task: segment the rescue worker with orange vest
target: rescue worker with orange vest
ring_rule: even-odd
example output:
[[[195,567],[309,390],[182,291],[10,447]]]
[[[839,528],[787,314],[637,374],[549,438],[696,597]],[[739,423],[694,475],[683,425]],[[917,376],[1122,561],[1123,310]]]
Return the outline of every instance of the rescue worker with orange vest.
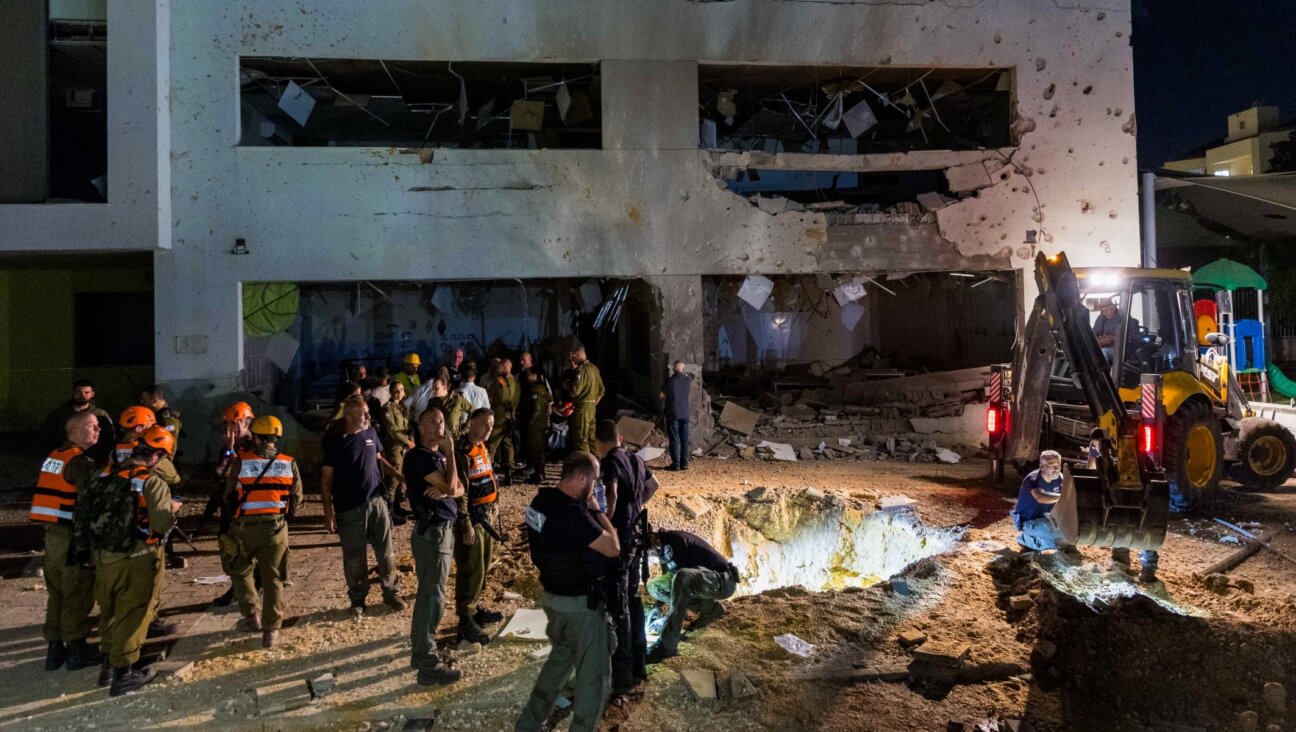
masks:
[[[48,596],[43,634],[48,643],[44,670],[53,671],[65,665],[71,671],[98,665],[102,659],[99,650],[85,643],[91,628],[90,614],[94,604],[94,571],[76,562],[72,548],[73,523],[78,494],[83,492],[95,472],[95,464],[85,453],[98,442],[100,430],[98,415],[88,410],[72,413],[65,423],[66,438],[61,447],[51,452],[42,464],[33,497],[29,519],[45,524],[44,578]]]
[[[464,487],[464,495],[456,499],[454,560],[456,567],[455,603],[459,621],[458,635],[461,640],[485,644],[490,640],[481,626],[499,622],[503,614],[478,605],[485,586],[487,573],[492,562],[493,538],[480,524],[493,526],[496,520],[496,505],[498,498],[498,484],[493,470],[491,457],[487,444],[494,426],[494,415],[490,408],[479,408],[470,415],[466,439],[456,446],[455,466],[459,481]]]
[[[174,448],[174,435],[156,424],[142,432],[132,454],[107,476],[97,478],[86,490],[83,510],[75,515],[74,536],[79,560],[93,559],[96,578],[95,592],[100,608],[101,651],[107,657],[98,680],[101,686],[111,685],[110,696],[118,696],[139,689],[153,680],[157,672],[151,667],[135,669],[149,626],[157,611],[163,573],[162,539],[174,523],[180,503],[173,501],[168,483],[156,474],[156,467]],[[115,510],[123,505],[119,496],[124,496],[125,513]]]
[[[148,406],[139,405],[126,408],[118,418],[118,440],[102,473],[106,476],[129,459],[140,435],[146,430],[157,424],[156,413]],[[178,443],[178,436],[174,430],[168,429],[176,439],[169,454],[161,459],[154,470],[154,474],[165,481],[172,490],[176,489],[183,480],[173,462],[175,447]],[[168,537],[164,550],[166,568],[184,568],[185,562],[174,554],[173,537]],[[177,629],[176,625],[156,623],[150,630],[150,636],[158,636],[169,635]]]
[[[222,452],[215,471],[218,482],[205,507],[199,527],[205,525],[211,518],[219,513],[217,540],[222,572],[231,579],[234,575],[233,560],[237,552],[236,544],[230,536],[232,510],[226,506],[225,480],[231,464],[239,452],[251,450],[254,446],[249,428],[254,418],[253,410],[248,403],[240,401],[226,408],[223,414],[224,428],[222,436]],[[226,607],[236,600],[235,588],[232,583],[228,590],[212,602],[215,607]]]
[[[287,520],[295,515],[296,508],[304,500],[303,487],[298,465],[292,457],[278,452],[276,441],[283,436],[283,425],[277,417],[262,416],[251,423],[252,448],[239,452],[229,467],[226,480],[227,505],[235,507],[230,536],[236,548],[232,563],[232,579],[243,617],[239,626],[243,631],[263,633],[262,646],[272,648],[277,639],[284,617],[282,568],[289,549]],[[253,579],[254,570],[260,575],[265,602],[260,604]]]

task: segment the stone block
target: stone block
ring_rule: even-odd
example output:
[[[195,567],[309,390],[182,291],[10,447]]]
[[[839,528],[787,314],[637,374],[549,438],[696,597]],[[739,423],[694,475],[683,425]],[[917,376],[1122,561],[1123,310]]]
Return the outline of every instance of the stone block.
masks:
[[[713,700],[717,698],[717,690],[715,673],[708,669],[701,669],[691,668],[681,670],[680,673],[685,687],[695,699],[700,701]]]
[[[324,673],[307,680],[311,694],[317,699],[331,693],[336,684],[336,679],[332,673]]]
[[[646,443],[654,428],[654,423],[628,416],[623,416],[616,423],[618,431],[625,442],[637,447],[642,446]]]
[[[689,496],[680,500],[679,505],[689,518],[695,520],[701,517],[710,511],[711,507],[710,503],[705,499],[699,496]]]
[[[806,488],[804,491],[804,495],[808,498],[818,501],[824,499],[826,495],[822,490],[815,488]]]
[[[726,402],[719,417],[719,424],[724,428],[747,435],[753,434],[760,414],[747,409],[733,402]]]
[[[745,494],[748,501],[759,503],[773,503],[776,499],[773,490],[763,486],[752,489]]]
[[[884,511],[895,511],[914,510],[917,504],[916,500],[904,495],[890,495],[881,497],[879,504],[879,510]]]
[[[955,642],[929,642],[914,651],[914,660],[952,668],[960,668],[970,656],[971,647],[965,643]]]
[[[897,634],[897,640],[903,648],[911,648],[919,646],[926,642],[927,638],[927,634],[917,631],[910,630],[908,631],[902,631]]]
[[[1013,611],[1020,611],[1027,610],[1033,606],[1034,602],[1030,596],[1026,595],[1016,595],[1008,598],[1009,609]]]

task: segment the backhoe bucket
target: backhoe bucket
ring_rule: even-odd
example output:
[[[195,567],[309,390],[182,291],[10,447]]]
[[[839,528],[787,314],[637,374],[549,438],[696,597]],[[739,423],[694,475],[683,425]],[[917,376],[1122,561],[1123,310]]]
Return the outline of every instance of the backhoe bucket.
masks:
[[[1096,472],[1078,468],[1073,474],[1075,498],[1076,531],[1074,544],[1145,550],[1158,549],[1165,540],[1169,509],[1169,490],[1167,480],[1153,480],[1146,482],[1146,488],[1124,489],[1116,486],[1109,492]]]

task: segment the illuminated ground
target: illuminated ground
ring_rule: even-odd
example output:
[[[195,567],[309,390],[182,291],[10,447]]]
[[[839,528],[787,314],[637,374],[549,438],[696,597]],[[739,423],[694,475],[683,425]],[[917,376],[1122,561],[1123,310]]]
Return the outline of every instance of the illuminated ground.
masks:
[[[1030,610],[1009,611],[987,566],[1013,544],[1006,513],[1015,487],[996,488],[985,483],[986,463],[974,460],[955,465],[844,462],[789,463],[701,460],[686,474],[661,473],[665,487],[651,512],[655,524],[693,529],[729,551],[753,579],[722,620],[688,637],[680,656],[656,668],[642,691],[609,708],[605,727],[626,730],[817,729],[846,730],[944,729],[947,721],[1026,717],[1039,729],[1156,729],[1160,723],[1229,730],[1246,710],[1290,730],[1289,720],[1267,713],[1260,697],[1264,683],[1277,681],[1296,691],[1296,614],[1291,611],[1296,567],[1263,552],[1231,574],[1256,588],[1214,595],[1192,578],[1192,572],[1235,550],[1207,521],[1175,522],[1162,560],[1164,587],[1142,588],[1108,573],[1105,552],[1086,548],[1083,563],[1063,566],[1047,555],[1015,571],[1012,588],[1035,598]],[[168,573],[167,612],[193,636],[177,643],[174,656],[198,661],[188,681],[169,681],[127,698],[111,700],[95,686],[93,671],[43,673],[38,623],[43,596],[37,579],[17,577],[31,556],[15,549],[5,554],[6,579],[0,580],[0,727],[39,729],[157,727],[367,729],[439,713],[438,729],[510,729],[540,664],[529,655],[539,644],[497,643],[460,661],[467,676],[455,687],[430,691],[417,686],[407,663],[409,610],[346,621],[338,547],[320,528],[316,503],[296,529],[290,609],[297,617],[274,652],[259,651],[256,639],[232,631],[237,614],[209,612],[205,603],[221,589],[190,584],[194,578],[220,573],[207,538],[189,568]],[[810,678],[852,664],[908,663],[911,655],[894,641],[898,631],[926,632],[932,644],[951,642],[970,645],[973,664],[1022,664],[1032,674],[936,692],[900,683],[846,683]],[[338,677],[338,691],[311,708],[258,717],[252,687],[332,670]],[[755,700],[700,703],[689,700],[678,671],[689,667],[744,670],[761,693]],[[1210,514],[1278,529],[1291,520],[1296,497],[1291,488],[1271,495],[1227,493]],[[537,588],[526,552],[514,548],[495,569],[488,598],[500,608],[534,607]],[[871,516],[878,497],[902,493],[918,500],[917,519]],[[508,491],[502,506],[510,540],[518,541],[521,508],[533,492],[519,487]],[[817,647],[810,659],[793,656],[775,645],[772,637],[790,632]],[[907,572],[907,596],[874,583],[924,555],[933,555]],[[413,592],[407,531],[400,529],[397,542],[407,595]],[[712,508],[697,520],[686,519],[678,501],[689,496],[705,497]],[[772,487],[775,503],[749,504],[743,496],[757,486]],[[1102,599],[1099,613],[1044,582],[1040,573],[1076,596]],[[22,515],[10,510],[3,535],[20,542]],[[1031,651],[1042,637],[1057,648],[1051,661]],[[1287,530],[1276,543],[1296,554],[1296,535]],[[442,631],[447,639],[455,619],[447,617]]]

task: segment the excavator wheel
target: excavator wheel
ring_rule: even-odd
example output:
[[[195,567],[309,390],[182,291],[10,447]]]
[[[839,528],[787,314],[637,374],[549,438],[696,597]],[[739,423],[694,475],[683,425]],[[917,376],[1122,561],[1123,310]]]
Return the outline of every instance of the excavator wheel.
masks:
[[[1203,402],[1191,400],[1184,404],[1166,420],[1164,442],[1163,463],[1168,478],[1176,484],[1184,502],[1190,507],[1199,503],[1217,488],[1223,473],[1223,438],[1218,420],[1209,406]]]
[[[1251,418],[1242,421],[1240,426],[1239,461],[1235,472],[1239,482],[1246,488],[1272,489],[1282,485],[1296,471],[1296,437],[1281,424],[1267,419]]]

